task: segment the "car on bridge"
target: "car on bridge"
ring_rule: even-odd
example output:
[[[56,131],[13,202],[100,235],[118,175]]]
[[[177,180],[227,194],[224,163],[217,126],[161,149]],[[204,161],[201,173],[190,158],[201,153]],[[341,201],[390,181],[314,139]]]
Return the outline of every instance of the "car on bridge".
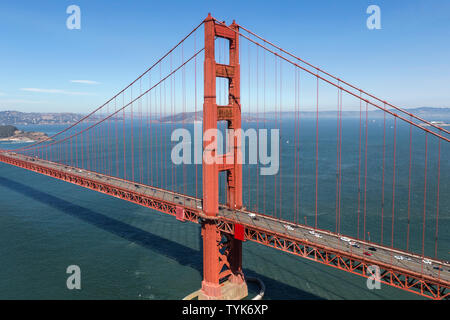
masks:
[[[292,226],[285,224],[284,226],[287,230],[292,231],[294,231],[294,228]]]
[[[352,242],[349,242],[349,243],[352,247],[359,248],[360,248],[360,245],[358,243],[354,242],[350,241]]]

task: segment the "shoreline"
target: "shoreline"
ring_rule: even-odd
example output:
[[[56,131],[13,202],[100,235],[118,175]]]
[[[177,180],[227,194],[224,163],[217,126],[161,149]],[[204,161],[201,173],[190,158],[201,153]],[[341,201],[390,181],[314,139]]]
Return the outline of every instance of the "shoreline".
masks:
[[[30,139],[14,138],[0,138],[0,142],[7,142],[24,143],[31,143],[43,141],[45,140],[34,140]]]

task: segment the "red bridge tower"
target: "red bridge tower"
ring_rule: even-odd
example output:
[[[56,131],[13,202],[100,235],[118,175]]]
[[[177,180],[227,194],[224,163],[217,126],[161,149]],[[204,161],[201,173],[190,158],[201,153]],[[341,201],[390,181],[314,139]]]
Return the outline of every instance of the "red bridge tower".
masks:
[[[242,239],[223,234],[217,228],[216,221],[219,205],[219,172],[226,171],[227,175],[227,206],[233,209],[240,209],[242,205],[242,162],[237,160],[241,158],[241,134],[240,76],[239,53],[239,34],[232,30],[238,30],[238,25],[234,22],[228,27],[215,21],[209,14],[204,23],[205,29],[204,93],[203,120],[203,131],[217,132],[217,121],[226,121],[230,130],[230,138],[233,142],[234,149],[223,155],[217,155],[217,139],[204,136],[203,145],[203,151],[212,155],[217,159],[223,158],[222,164],[203,160],[202,166],[203,172],[203,211],[206,217],[202,225],[203,247],[203,278],[199,299],[241,299],[247,296],[247,287],[242,270]],[[229,65],[215,63],[215,37],[226,38],[229,42]],[[228,78],[228,90],[229,94],[228,105],[222,106],[216,104],[216,77]],[[238,134],[233,134],[233,130]]]

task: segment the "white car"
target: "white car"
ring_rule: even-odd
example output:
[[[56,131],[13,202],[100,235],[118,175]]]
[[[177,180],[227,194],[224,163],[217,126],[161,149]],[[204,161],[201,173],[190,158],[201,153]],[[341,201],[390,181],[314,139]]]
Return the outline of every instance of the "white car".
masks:
[[[248,213],[248,216],[253,219],[256,218],[256,214],[252,213]]]
[[[291,226],[286,224],[286,225],[283,226],[288,230],[292,231],[295,229],[291,227],[293,226]]]
[[[395,255],[394,258],[398,260],[403,260],[406,259],[402,256]]]
[[[431,265],[433,263],[428,259],[423,259],[422,261],[423,263]]]
[[[347,242],[350,242],[351,240],[349,238],[345,237],[341,237],[340,240]]]
[[[314,234],[315,237],[319,238],[323,238],[323,236],[322,235],[315,233],[317,234]]]
[[[312,235],[315,235],[316,234],[315,231],[312,230],[308,232]]]

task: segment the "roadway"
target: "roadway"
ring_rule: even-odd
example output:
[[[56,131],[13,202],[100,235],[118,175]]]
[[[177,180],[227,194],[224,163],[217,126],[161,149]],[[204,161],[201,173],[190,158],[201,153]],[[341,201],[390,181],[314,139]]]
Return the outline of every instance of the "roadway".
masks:
[[[286,221],[281,221],[274,218],[262,215],[256,213],[254,217],[250,217],[248,212],[244,211],[232,211],[228,209],[220,211],[219,215],[229,218],[239,223],[269,230],[277,234],[283,234],[293,239],[301,240],[305,240],[310,243],[346,252],[350,255],[364,257],[362,258],[374,260],[387,265],[391,265],[416,272],[425,274],[437,279],[441,279],[450,282],[450,265],[442,261],[425,257],[431,264],[423,263],[424,258],[423,256],[372,243],[367,242],[343,235],[340,235],[330,232],[313,228],[308,226],[296,224]],[[349,239],[350,241],[341,240],[342,237]],[[349,244],[351,240],[357,247]],[[434,269],[434,267],[441,268],[442,271]],[[373,247],[376,251],[368,250]],[[369,257],[365,253],[371,254]],[[396,255],[400,259],[395,258]]]

